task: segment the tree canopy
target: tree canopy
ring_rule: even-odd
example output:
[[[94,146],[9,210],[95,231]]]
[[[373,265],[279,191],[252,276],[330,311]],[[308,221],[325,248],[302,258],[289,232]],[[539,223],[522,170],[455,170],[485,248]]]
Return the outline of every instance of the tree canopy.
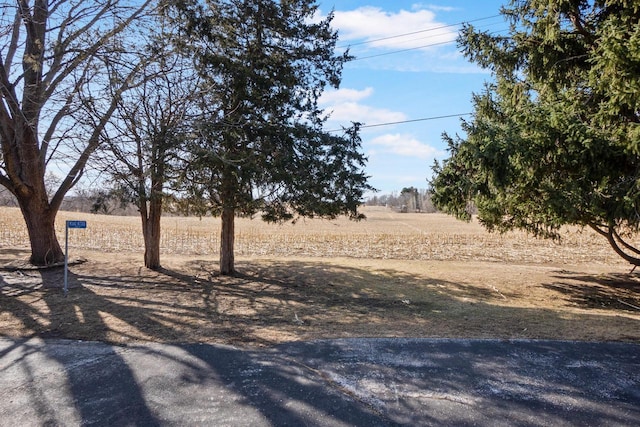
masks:
[[[176,2],[176,17],[181,20],[183,31],[175,41],[178,46],[190,52],[194,59],[195,69],[210,93],[202,98],[202,118],[196,127],[192,146],[188,149],[182,189],[191,196],[191,211],[209,212],[222,218],[220,271],[225,274],[234,272],[233,245],[233,221],[235,216],[260,214],[267,221],[291,220],[298,216],[334,217],[343,213],[359,219],[358,209],[364,192],[371,189],[363,170],[366,159],[360,151],[359,129],[357,124],[340,135],[322,131],[326,117],[316,103],[326,86],[338,87],[343,66],[350,56],[336,53],[337,34],[331,27],[332,15],[316,20],[317,4],[310,0],[226,0],[210,1]]]
[[[637,2],[621,0],[594,1],[580,0],[531,0],[512,2],[501,11],[511,24],[509,35],[503,36],[477,31],[471,24],[464,27],[458,41],[466,57],[492,73],[494,81],[486,85],[484,92],[473,95],[474,113],[472,119],[462,122],[463,136],[444,136],[449,145],[450,157],[440,164],[436,163],[431,185],[436,206],[463,219],[470,219],[471,208],[477,208],[479,221],[490,230],[524,229],[538,236],[558,238],[560,227],[568,224],[591,227],[606,238],[616,252],[631,264],[640,265],[640,252],[628,242],[640,225],[640,9]]]

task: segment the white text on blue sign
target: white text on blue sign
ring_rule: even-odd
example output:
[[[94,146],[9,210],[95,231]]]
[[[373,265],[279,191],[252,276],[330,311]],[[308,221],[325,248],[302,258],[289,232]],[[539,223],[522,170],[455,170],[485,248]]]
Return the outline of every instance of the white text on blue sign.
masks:
[[[87,222],[85,221],[81,221],[77,220],[73,221],[71,220],[67,220],[66,223],[67,228],[86,228],[87,226]]]

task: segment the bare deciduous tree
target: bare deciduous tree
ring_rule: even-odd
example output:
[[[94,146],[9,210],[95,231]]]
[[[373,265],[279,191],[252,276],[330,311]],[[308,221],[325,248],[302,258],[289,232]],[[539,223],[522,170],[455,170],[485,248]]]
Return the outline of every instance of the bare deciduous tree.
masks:
[[[117,106],[119,97],[130,87],[131,78],[139,72],[139,64],[128,64],[128,71],[121,80],[112,80],[108,74],[111,52],[119,48],[117,40],[152,7],[152,1],[98,0],[17,0],[0,4],[0,147],[0,184],[15,196],[27,225],[31,247],[31,262],[40,265],[55,263],[65,259],[54,230],[55,217],[65,195],[80,179],[91,155],[100,143],[100,136]],[[45,180],[48,171],[54,169],[63,176],[56,189],[49,194]],[[91,103],[102,112],[98,117],[82,117],[77,114],[82,103]]]
[[[175,177],[182,163],[180,154],[185,140],[191,132],[195,106],[194,98],[203,95],[198,89],[198,77],[193,71],[190,61],[166,47],[160,49],[156,43],[157,60],[149,61],[139,77],[139,84],[121,97],[110,124],[105,129],[104,136],[105,142],[99,156],[104,169],[121,189],[121,194],[137,206],[141,217],[145,248],[144,261],[146,268],[160,269],[160,227],[167,187]]]

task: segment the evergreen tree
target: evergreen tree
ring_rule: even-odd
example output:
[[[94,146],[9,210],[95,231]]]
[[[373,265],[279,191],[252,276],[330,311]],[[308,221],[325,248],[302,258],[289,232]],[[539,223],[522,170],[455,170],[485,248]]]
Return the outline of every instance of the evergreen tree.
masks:
[[[464,137],[446,137],[452,157],[435,166],[432,183],[433,199],[437,207],[464,219],[469,219],[471,207],[477,207],[479,221],[490,230],[524,229],[540,236],[558,238],[560,227],[566,224],[590,227],[606,238],[616,252],[633,265],[640,265],[640,252],[629,243],[629,238],[638,231],[640,192],[640,9],[637,2],[621,0],[594,1],[580,0],[531,0],[513,2],[501,12],[512,22],[509,36],[495,36],[466,25],[458,41],[469,59],[492,72],[495,79],[483,93],[474,95],[474,114],[472,119],[463,123]]]
[[[197,2],[175,2],[185,31],[176,43],[193,54],[197,71],[212,93],[203,99],[202,110],[205,114],[197,130],[182,185],[192,199],[191,209],[222,216],[220,259],[221,274],[234,273],[234,218],[238,215],[252,215],[259,213],[268,221],[292,220],[299,216],[334,217],[344,213],[353,218],[362,218],[357,209],[365,192],[371,188],[363,171],[365,159],[361,152],[357,123],[342,135],[329,134],[321,130],[325,119],[316,102],[327,85],[338,87],[343,65],[349,58],[348,54],[336,55],[335,50],[337,35],[331,28],[331,15],[321,20],[314,19],[318,6],[311,0],[226,0]]]

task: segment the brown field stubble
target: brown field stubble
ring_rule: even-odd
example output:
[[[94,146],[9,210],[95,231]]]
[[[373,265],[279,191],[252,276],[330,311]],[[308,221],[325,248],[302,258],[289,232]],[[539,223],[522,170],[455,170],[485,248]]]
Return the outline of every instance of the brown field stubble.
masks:
[[[144,341],[229,343],[239,345],[267,345],[290,340],[341,337],[431,337],[532,338],[640,341],[640,282],[616,256],[602,238],[586,230],[566,229],[561,243],[537,239],[523,233],[493,234],[485,232],[477,223],[463,223],[441,214],[400,214],[384,208],[365,208],[366,221],[302,220],[296,224],[270,225],[257,220],[239,219],[236,228],[237,277],[217,276],[219,219],[164,217],[162,241],[162,271],[154,272],[142,268],[142,241],[139,218],[102,216],[62,212],[58,217],[58,235],[63,241],[65,219],[87,219],[87,230],[70,230],[70,258],[85,257],[87,262],[70,267],[70,295],[61,295],[63,269],[0,271],[0,334],[10,336],[43,336],[115,342]],[[0,208],[0,265],[15,263],[28,257],[26,233],[18,209]]]

